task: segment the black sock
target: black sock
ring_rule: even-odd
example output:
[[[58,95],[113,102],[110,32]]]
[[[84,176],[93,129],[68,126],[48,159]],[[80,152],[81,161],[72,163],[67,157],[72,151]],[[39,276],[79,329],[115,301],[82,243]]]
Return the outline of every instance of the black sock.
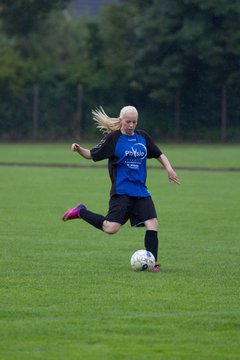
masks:
[[[105,219],[105,217],[99,214],[94,213],[86,209],[82,209],[81,208],[80,213],[81,218],[90,224],[99,229],[102,230],[102,226]]]
[[[153,230],[147,230],[145,234],[145,246],[146,250],[151,252],[154,256],[155,257],[155,261],[157,261],[158,255],[158,232]]]

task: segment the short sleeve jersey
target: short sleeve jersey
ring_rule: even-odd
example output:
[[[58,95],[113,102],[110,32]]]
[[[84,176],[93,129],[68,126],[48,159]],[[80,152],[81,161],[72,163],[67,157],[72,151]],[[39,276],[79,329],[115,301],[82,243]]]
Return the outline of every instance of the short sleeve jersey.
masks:
[[[150,194],[146,186],[147,170],[146,162],[147,158],[158,158],[162,153],[151,137],[144,130],[136,130],[133,135],[128,135],[122,134],[120,130],[116,130],[105,136],[100,143],[90,150],[93,161],[98,161],[108,159],[108,165],[110,178],[112,183],[111,194],[125,195],[137,197],[148,197]]]

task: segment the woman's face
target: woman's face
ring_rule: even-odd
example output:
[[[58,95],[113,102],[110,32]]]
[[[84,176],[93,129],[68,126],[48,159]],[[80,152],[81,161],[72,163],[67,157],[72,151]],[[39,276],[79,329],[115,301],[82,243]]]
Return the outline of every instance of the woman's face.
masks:
[[[136,127],[137,126],[138,118],[137,114],[129,112],[130,113],[125,113],[120,119],[121,127],[120,129],[123,134],[129,135],[133,135]]]

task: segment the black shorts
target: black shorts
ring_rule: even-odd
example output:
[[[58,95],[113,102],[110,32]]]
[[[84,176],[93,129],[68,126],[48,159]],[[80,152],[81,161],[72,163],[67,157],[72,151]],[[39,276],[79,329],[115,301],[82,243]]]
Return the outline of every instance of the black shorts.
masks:
[[[110,198],[109,205],[109,210],[107,215],[105,219],[108,221],[118,223],[122,225],[126,223],[129,219],[132,226],[144,226],[145,221],[153,218],[157,218],[155,207],[151,197],[133,197],[126,195],[114,195]]]

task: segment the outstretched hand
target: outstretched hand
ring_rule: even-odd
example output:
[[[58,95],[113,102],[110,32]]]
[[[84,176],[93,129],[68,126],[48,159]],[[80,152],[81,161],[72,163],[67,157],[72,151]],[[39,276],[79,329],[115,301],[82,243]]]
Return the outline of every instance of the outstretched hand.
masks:
[[[173,182],[179,185],[180,185],[180,181],[177,176],[176,172],[174,170],[170,170],[168,173],[168,177],[170,182]]]

